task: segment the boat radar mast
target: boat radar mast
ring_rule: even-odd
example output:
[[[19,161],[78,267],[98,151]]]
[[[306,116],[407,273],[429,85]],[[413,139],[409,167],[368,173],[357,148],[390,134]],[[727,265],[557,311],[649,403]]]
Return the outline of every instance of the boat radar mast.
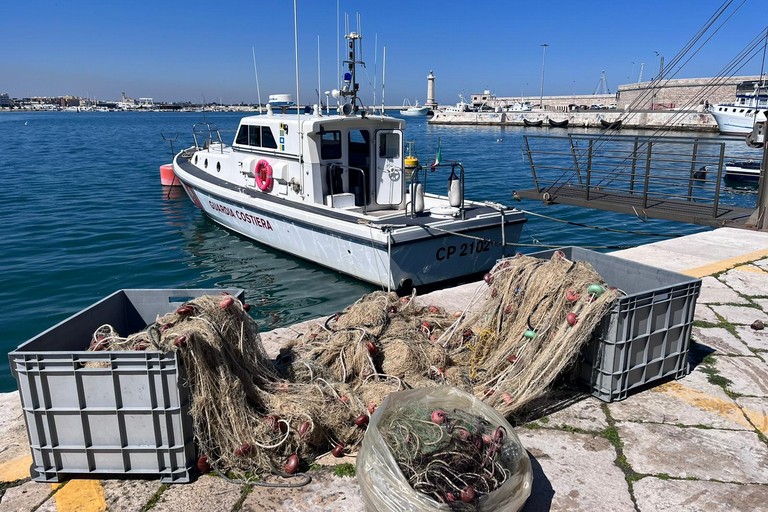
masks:
[[[347,67],[347,71],[343,74],[343,84],[341,90],[333,89],[332,96],[337,99],[340,97],[349,98],[341,107],[341,113],[344,115],[350,115],[358,111],[357,100],[357,93],[359,89],[359,85],[356,81],[356,65],[360,64],[364,66],[364,61],[357,61],[355,57],[356,53],[356,42],[361,45],[362,35],[355,32],[351,32],[344,38],[348,40],[349,54],[349,60],[345,60],[344,63]]]

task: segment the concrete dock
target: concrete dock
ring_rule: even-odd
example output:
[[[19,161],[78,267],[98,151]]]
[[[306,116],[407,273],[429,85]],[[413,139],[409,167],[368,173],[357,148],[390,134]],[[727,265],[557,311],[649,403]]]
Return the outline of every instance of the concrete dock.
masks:
[[[768,511],[768,330],[755,330],[750,326],[758,319],[768,326],[768,233],[723,228],[612,253],[618,257],[702,278],[702,288],[697,304],[690,357],[692,372],[680,380],[669,381],[609,404],[585,395],[561,404],[553,411],[515,429],[530,456],[534,471],[533,490],[523,511],[584,511],[608,510],[618,512],[695,511]],[[364,509],[356,478],[334,476],[329,467],[311,471],[312,483],[296,490],[241,485],[208,474],[189,484],[165,485],[156,480],[109,480],[73,479],[56,485],[29,481],[31,457],[17,392],[0,394],[0,511],[185,511],[189,510],[246,511],[360,511]],[[424,304],[437,304],[451,311],[463,308],[481,283],[473,283],[417,297]],[[262,335],[265,346],[274,348],[303,326],[293,326]],[[318,461],[330,464],[330,457]],[[355,462],[351,456],[341,462]]]

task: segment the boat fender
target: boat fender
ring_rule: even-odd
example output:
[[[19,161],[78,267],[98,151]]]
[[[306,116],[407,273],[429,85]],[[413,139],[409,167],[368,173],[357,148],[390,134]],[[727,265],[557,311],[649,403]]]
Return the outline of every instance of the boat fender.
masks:
[[[262,159],[257,162],[255,170],[255,182],[257,187],[262,191],[267,192],[271,191],[273,184],[273,170],[268,161]]]

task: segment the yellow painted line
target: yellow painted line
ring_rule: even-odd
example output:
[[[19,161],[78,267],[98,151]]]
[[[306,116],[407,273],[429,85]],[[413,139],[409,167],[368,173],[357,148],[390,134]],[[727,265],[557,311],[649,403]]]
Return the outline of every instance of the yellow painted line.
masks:
[[[11,482],[22,479],[30,478],[30,468],[33,461],[31,455],[25,455],[5,462],[0,465],[0,482]]]
[[[745,408],[744,413],[755,426],[759,430],[764,434],[768,434],[768,417],[760,412],[749,408]]]
[[[664,384],[658,387],[658,391],[675,397],[690,405],[707,412],[713,413],[723,418],[750,429],[754,427],[745,417],[740,407],[733,402],[714,397],[703,392],[689,388],[675,381]]]
[[[54,494],[57,512],[105,512],[107,508],[102,485],[99,480],[70,480]]]
[[[680,271],[681,274],[700,278],[728,270],[738,265],[761,259],[768,257],[768,249],[761,249],[752,252],[729,258],[691,269]]]

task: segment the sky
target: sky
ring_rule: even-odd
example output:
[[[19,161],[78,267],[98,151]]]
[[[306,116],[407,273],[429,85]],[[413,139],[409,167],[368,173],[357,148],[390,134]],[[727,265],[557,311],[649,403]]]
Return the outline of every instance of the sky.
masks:
[[[718,76],[768,24],[764,0],[680,0],[548,1],[490,0],[483,2],[432,0],[297,0],[299,103],[313,103],[338,85],[337,45],[348,15],[351,28],[362,33],[364,69],[357,71],[363,102],[391,105],[426,101],[428,73],[434,71],[437,103],[451,104],[487,89],[498,96],[538,96],[543,86],[543,95],[592,94],[601,90],[601,73],[605,71],[607,89],[614,94],[620,84],[648,80],[658,73],[662,56],[669,65],[724,4],[729,7],[706,36],[712,38],[689,59],[691,51],[671,71],[676,79]],[[119,100],[122,92],[131,98],[150,97],[157,102],[177,101],[235,103],[266,102],[270,93],[297,93],[293,0],[153,1],[29,0],[4,6],[0,21],[0,47],[5,48],[0,66],[0,91],[13,98],[72,95],[102,100]],[[762,50],[754,59],[726,75],[756,75],[761,72]]]

